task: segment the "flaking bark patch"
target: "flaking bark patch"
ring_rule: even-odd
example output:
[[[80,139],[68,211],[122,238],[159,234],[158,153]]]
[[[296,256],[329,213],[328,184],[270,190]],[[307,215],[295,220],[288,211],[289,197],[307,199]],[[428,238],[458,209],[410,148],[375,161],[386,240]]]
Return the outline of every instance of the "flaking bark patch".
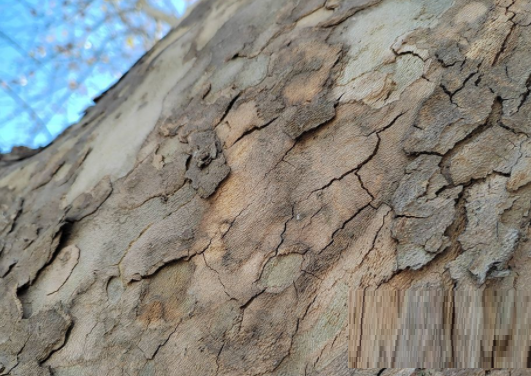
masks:
[[[531,267],[526,252],[531,206],[530,142],[531,86],[529,1],[369,0],[349,1],[201,0],[189,16],[134,66],[82,119],[52,144],[39,152],[21,149],[0,158],[0,375],[165,375],[172,372],[189,375],[347,375],[346,300],[348,289],[442,282],[458,286],[514,277],[516,286],[531,280]],[[365,375],[414,375],[416,371],[368,370]],[[437,375],[451,375],[453,371],[435,371]]]

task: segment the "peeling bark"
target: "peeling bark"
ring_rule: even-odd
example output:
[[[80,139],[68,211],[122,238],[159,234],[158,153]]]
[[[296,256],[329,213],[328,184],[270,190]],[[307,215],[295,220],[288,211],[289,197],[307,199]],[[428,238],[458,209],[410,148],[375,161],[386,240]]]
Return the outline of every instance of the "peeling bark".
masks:
[[[347,296],[350,288],[445,284],[479,286],[510,282],[521,287],[531,282],[528,239],[531,204],[531,65],[531,6],[528,0],[369,0],[343,1],[201,0],[173,31],[150,51],[75,124],[48,147],[35,151],[20,149],[0,157],[0,375],[350,375],[421,375],[424,370],[348,370],[347,353]],[[458,370],[430,370],[431,375],[486,374],[506,371]]]

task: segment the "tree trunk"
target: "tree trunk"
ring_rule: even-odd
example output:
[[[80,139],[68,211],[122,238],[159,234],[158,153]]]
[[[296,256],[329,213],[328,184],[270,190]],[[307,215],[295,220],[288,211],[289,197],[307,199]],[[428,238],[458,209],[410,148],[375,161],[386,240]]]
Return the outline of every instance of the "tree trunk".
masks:
[[[528,96],[531,79],[531,3],[527,0],[292,0],[202,0],[174,30],[151,50],[75,124],[50,146],[32,155],[25,150],[0,157],[0,375],[345,375],[363,372],[347,368],[347,296],[350,288],[407,288],[413,285],[480,285],[496,283],[527,287],[531,279],[527,239],[531,193],[531,100]],[[380,369],[362,371],[375,376]]]

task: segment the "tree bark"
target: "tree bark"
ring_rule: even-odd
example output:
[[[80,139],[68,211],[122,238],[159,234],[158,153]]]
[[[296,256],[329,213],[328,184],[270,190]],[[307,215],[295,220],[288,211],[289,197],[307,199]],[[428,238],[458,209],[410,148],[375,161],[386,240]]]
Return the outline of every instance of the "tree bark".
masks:
[[[527,240],[531,197],[531,64],[531,3],[527,0],[299,0],[202,0],[182,22],[147,54],[74,125],[48,147],[33,154],[25,150],[0,157],[0,375],[320,375],[377,374],[383,370],[349,370],[347,359],[347,300],[349,288],[407,288],[414,285],[482,285],[495,282],[525,288],[531,280]],[[385,370],[388,375],[415,372],[407,370]],[[459,371],[437,370],[446,375]]]

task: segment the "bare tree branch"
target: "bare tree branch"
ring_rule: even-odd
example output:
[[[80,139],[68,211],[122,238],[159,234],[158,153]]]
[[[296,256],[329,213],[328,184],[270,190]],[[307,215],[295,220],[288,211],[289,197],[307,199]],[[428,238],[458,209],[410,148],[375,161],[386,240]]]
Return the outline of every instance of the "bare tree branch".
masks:
[[[21,46],[7,34],[0,30],[0,38],[4,39],[11,46],[24,57],[29,57],[38,64],[40,65],[41,63],[39,60],[32,56],[28,54],[28,52],[24,50],[25,49]]]
[[[66,103],[74,93],[73,91],[68,91],[67,94],[63,95],[61,99],[56,102],[60,103],[58,108],[63,108]],[[92,65],[86,70],[84,75],[82,75],[79,81],[80,84],[85,82],[92,73],[96,66],[97,65]],[[47,124],[54,117],[58,111],[54,111],[51,115],[46,118],[44,122]],[[106,41],[97,53],[98,54],[99,54],[104,51],[108,41]]]
[[[12,89],[6,81],[0,81],[0,85],[9,96],[14,100],[29,114],[31,118],[35,120],[37,130],[43,131],[50,139],[53,138],[46,125],[43,121],[33,109],[29,104],[28,104]]]
[[[154,7],[149,4],[148,0],[138,0],[136,5],[148,15],[155,19],[166,23],[173,27],[177,26],[179,21],[177,17],[172,16]]]

